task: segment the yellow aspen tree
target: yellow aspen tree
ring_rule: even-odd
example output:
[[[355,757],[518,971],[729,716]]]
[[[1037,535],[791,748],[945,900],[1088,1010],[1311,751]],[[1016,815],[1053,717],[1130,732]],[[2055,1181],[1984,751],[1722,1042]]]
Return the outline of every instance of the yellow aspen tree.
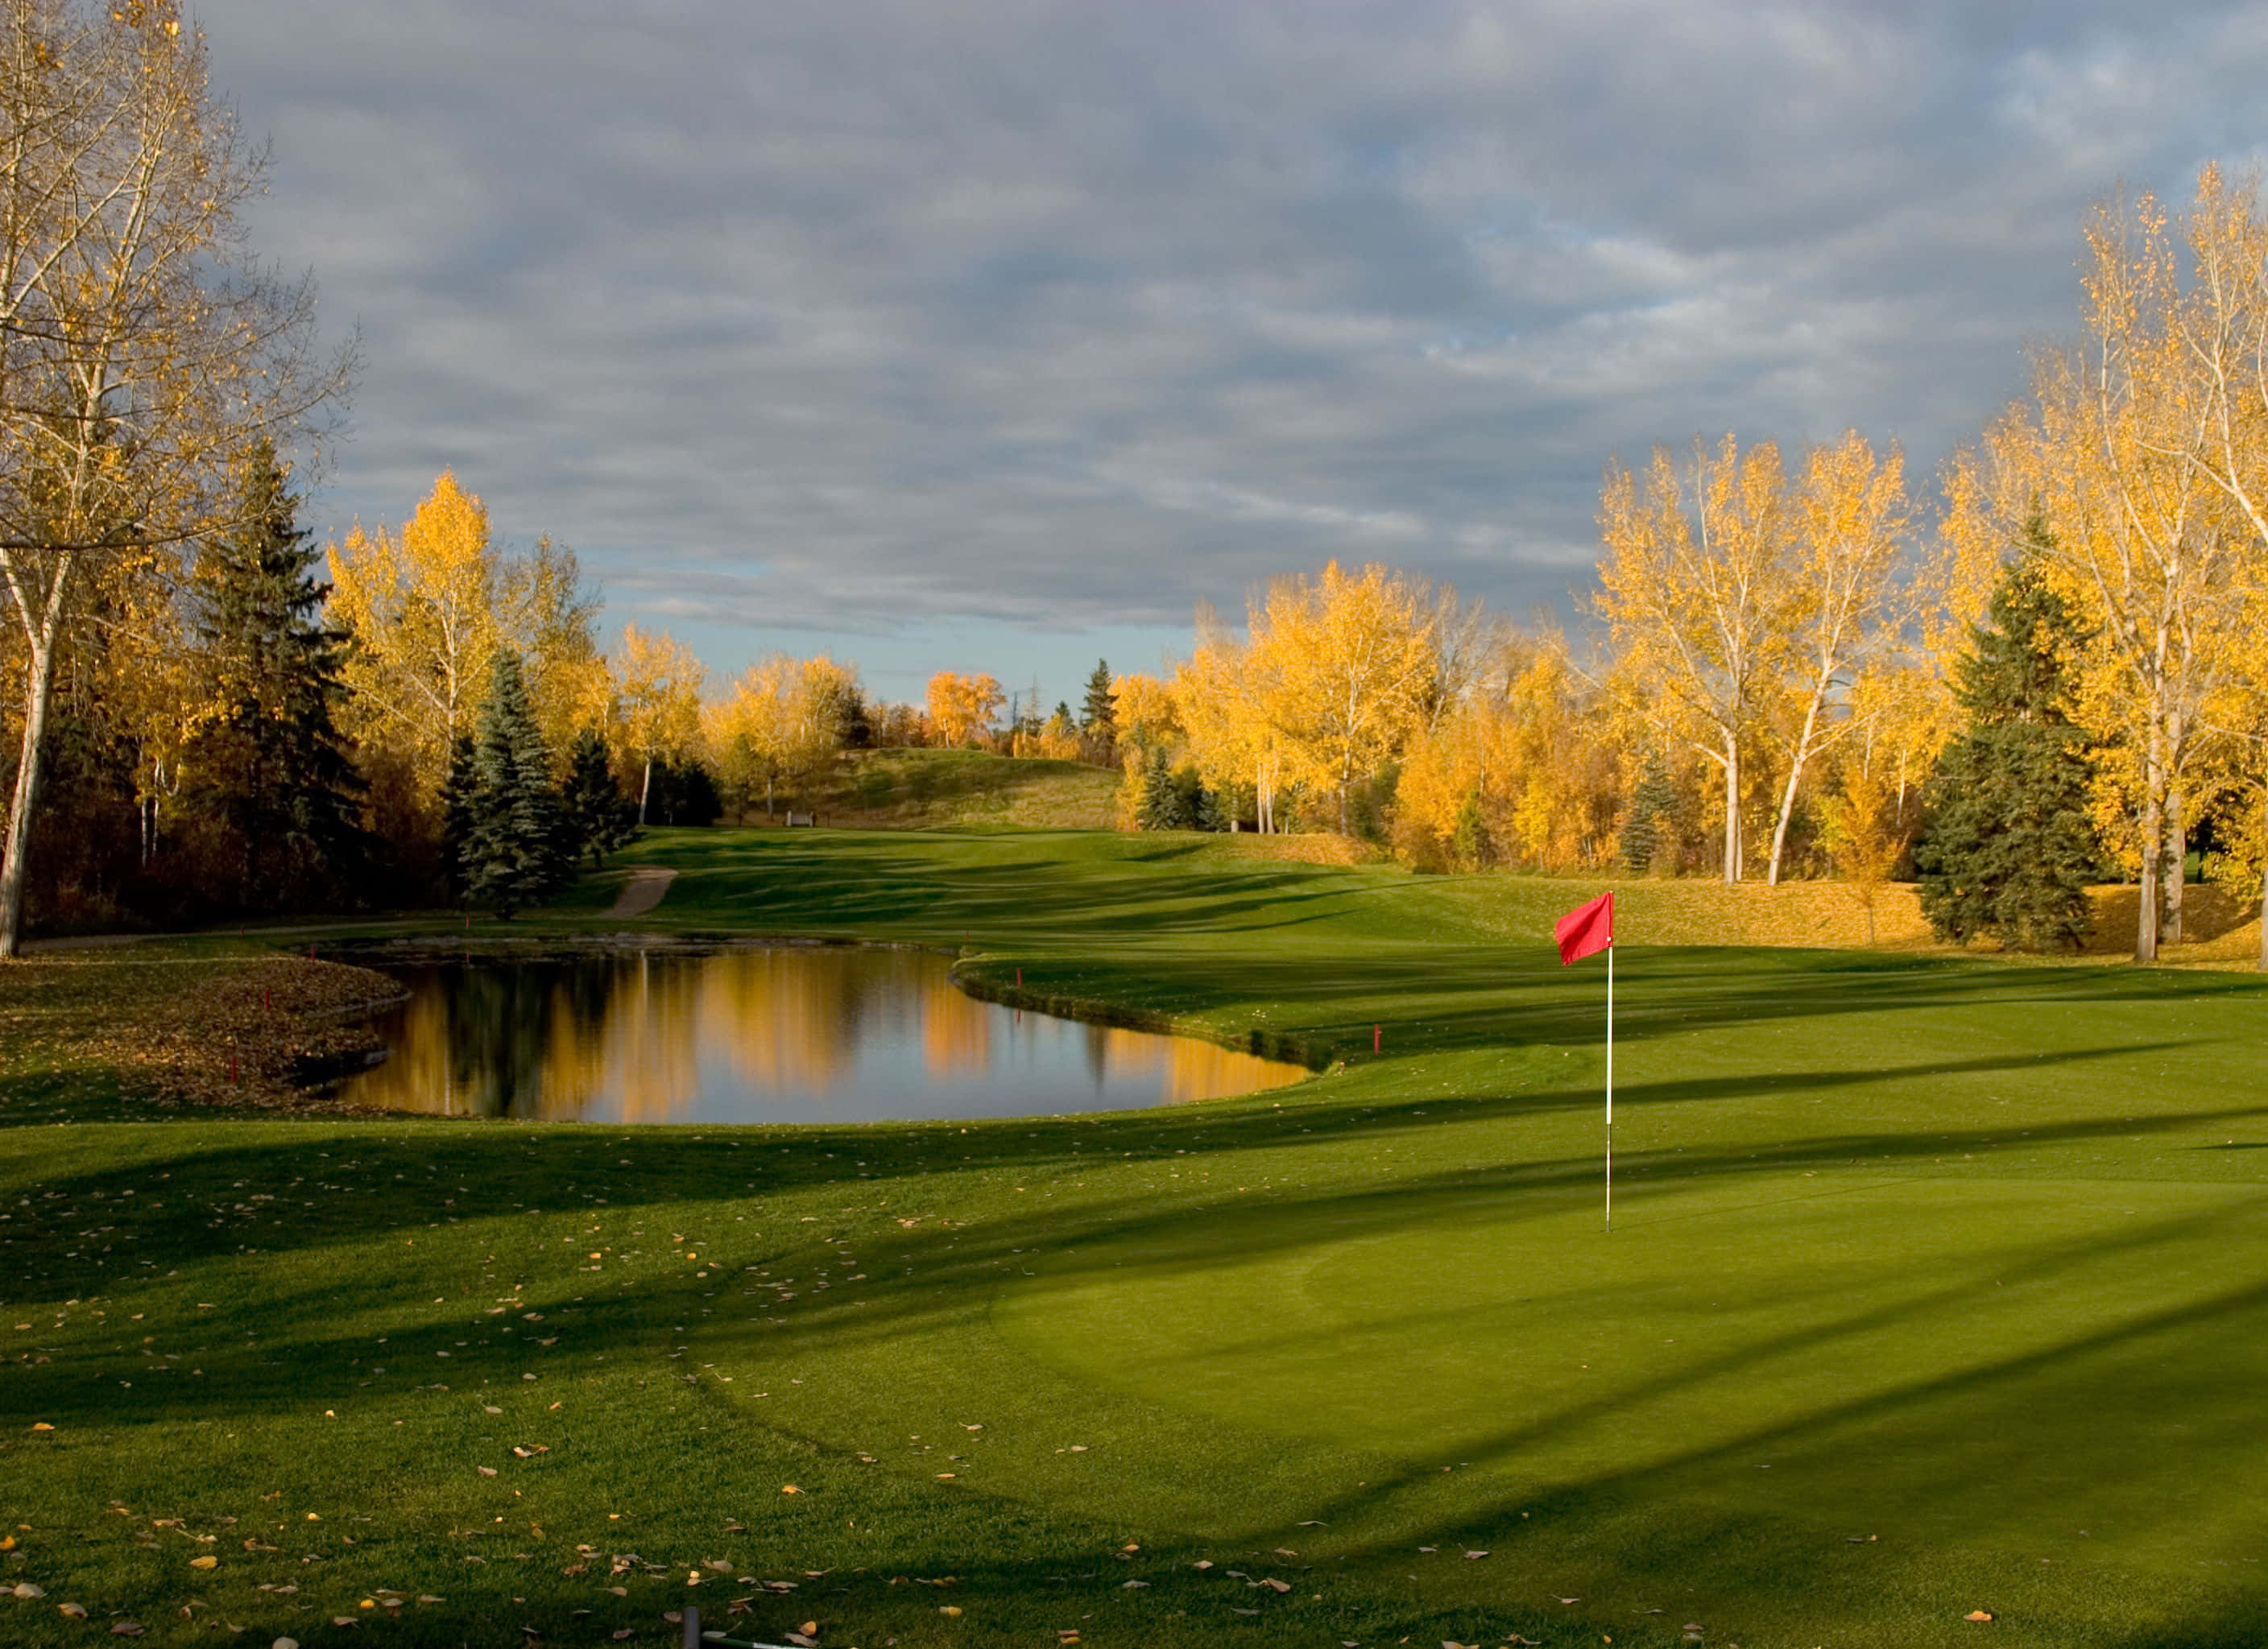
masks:
[[[807,800],[810,788],[833,773],[848,743],[852,718],[861,695],[856,667],[837,663],[825,653],[796,663],[792,688],[784,702],[788,721],[782,744],[784,770]]]
[[[625,749],[642,764],[638,822],[645,823],[655,762],[679,760],[698,748],[701,737],[700,691],[704,672],[697,659],[666,632],[649,632],[632,622],[625,626],[611,666]]]
[[[2187,342],[2194,296],[2184,291],[2164,210],[2146,194],[2129,208],[2101,206],[2087,225],[2086,351],[2043,359],[2034,392],[2043,475],[2042,503],[2056,541],[2050,564],[2095,623],[2097,639],[2080,676],[2082,720],[2124,736],[2117,755],[2129,767],[2140,886],[2134,959],[2154,961],[2162,939],[2177,939],[2189,787],[2213,755],[2213,732],[2201,712],[2219,684],[2244,583],[2241,538],[2231,530],[2225,497],[2199,460],[2210,448],[2220,400]]]
[[[358,739],[404,752],[423,791],[437,794],[446,772],[453,739],[472,732],[497,650],[505,641],[498,606],[499,571],[485,505],[446,470],[397,534],[367,532],[358,521],[327,554],[334,586],[329,615],[356,635],[346,671]]]
[[[1334,560],[1316,579],[1297,577],[1273,580],[1251,623],[1254,652],[1263,660],[1272,701],[1268,719],[1283,737],[1288,764],[1336,796],[1339,831],[1348,832],[1353,784],[1397,752],[1424,716],[1439,664],[1432,645],[1432,614],[1406,581],[1374,563],[1351,577]]]
[[[1616,672],[1634,706],[1662,738],[1688,745],[1719,768],[1724,782],[1723,880],[1736,883],[1743,876],[1743,759],[1754,745],[1786,672],[1793,588],[1785,482],[1777,445],[1766,440],[1742,453],[1729,433],[1713,452],[1696,441],[1690,497],[1666,448],[1657,448],[1643,486],[1625,467],[1609,465],[1598,518],[1604,547],[1597,609],[1610,628]]]
[[[1159,678],[1134,672],[1113,677],[1112,700],[1118,741],[1146,750],[1158,746],[1170,747],[1185,737],[1177,702],[1169,686]]]
[[[1793,505],[1794,530],[1790,570],[1788,673],[1798,710],[1770,854],[1767,884],[1779,880],[1786,836],[1805,770],[1814,756],[1849,725],[1828,718],[1837,695],[1849,688],[1852,673],[1885,640],[1892,578],[1904,548],[1907,526],[1901,451],[1895,444],[1879,460],[1867,439],[1852,429],[1837,443],[1810,450]]]
[[[2263,212],[2257,173],[2232,184],[2214,163],[2201,168],[2186,231],[2191,271],[2191,301],[2176,312],[2176,324],[2209,405],[2204,439],[2190,458],[2242,521],[2249,551],[2237,561],[2235,600],[2239,613],[2231,639],[2235,677],[2242,684],[2242,702],[2225,713],[2230,741],[2243,752],[2248,784],[2268,808],[2268,721],[2260,706],[2268,696],[2268,659],[2263,658],[2263,625],[2268,625],[2268,215]],[[2268,813],[2243,834],[2260,836],[2261,968],[2268,971]]]
[[[498,629],[525,659],[527,690],[536,723],[555,763],[564,762],[578,732],[585,725],[603,730],[611,719],[612,681],[595,629],[600,600],[583,582],[578,561],[572,549],[545,534],[527,555],[504,560],[497,575]]]
[[[238,522],[228,476],[259,442],[284,443],[351,374],[351,351],[324,364],[313,357],[313,287],[273,279],[247,256],[237,212],[261,189],[262,155],[241,144],[228,112],[210,99],[204,37],[166,0],[114,6],[63,0],[14,0],[0,11],[0,620],[17,631],[23,669],[18,747],[0,856],[0,959],[16,955],[59,650],[98,563],[181,547]]]
[[[1862,755],[1844,764],[1839,787],[1829,795],[1822,811],[1824,837],[1836,866],[1863,909],[1869,946],[1877,941],[1876,917],[1880,894],[1906,844],[1892,817],[1892,792],[1881,772]]]
[[[784,655],[773,654],[748,668],[733,682],[728,696],[703,708],[703,728],[711,759],[727,793],[736,799],[736,806],[745,807],[759,784],[763,788],[767,820],[775,813],[775,788],[785,764],[789,714],[784,705],[793,688],[796,662]]]
[[[951,672],[939,672],[930,680],[925,693],[926,708],[943,745],[956,746],[976,743],[990,730],[992,719],[1006,700],[998,681],[988,674],[964,675]]]
[[[1079,730],[1066,710],[1059,710],[1050,715],[1042,726],[1038,739],[1039,753],[1043,758],[1057,761],[1078,761],[1083,753]]]
[[[1256,829],[1264,835],[1275,829],[1275,792],[1283,759],[1282,736],[1269,718],[1273,688],[1271,658],[1264,648],[1248,645],[1222,622],[1208,603],[1197,609],[1197,643],[1190,659],[1177,666],[1170,688],[1174,713],[1204,784],[1216,791],[1234,796],[1251,787]]]

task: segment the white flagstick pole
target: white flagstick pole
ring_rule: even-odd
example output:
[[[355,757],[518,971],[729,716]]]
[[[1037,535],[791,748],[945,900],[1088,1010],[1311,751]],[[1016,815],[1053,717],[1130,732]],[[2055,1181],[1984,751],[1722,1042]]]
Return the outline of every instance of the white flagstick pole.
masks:
[[[1612,1131],[1613,1054],[1612,1018],[1613,1011],[1614,947],[1610,936],[1607,948],[1609,957],[1608,970],[1606,1056],[1606,1103],[1605,1224],[1607,1231],[1611,1232],[1612,1181]]]

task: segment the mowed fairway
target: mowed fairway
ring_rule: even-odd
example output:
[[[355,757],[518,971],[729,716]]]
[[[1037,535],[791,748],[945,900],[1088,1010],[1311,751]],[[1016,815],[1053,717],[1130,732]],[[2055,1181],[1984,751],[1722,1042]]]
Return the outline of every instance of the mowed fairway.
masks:
[[[1644,888],[1631,890],[1618,958],[1615,1230],[1600,1219],[1602,959],[1561,970],[1548,923],[1593,887],[1508,880],[1438,880],[1241,859],[1197,843],[1063,833],[922,836],[662,832],[636,855],[681,872],[652,929],[827,933],[967,946],[976,989],[1095,1007],[1305,1049],[1325,1074],[1275,1094],[1170,1110],[967,1125],[671,1130],[411,1121],[140,1120],[102,1099],[99,1078],[11,1051],[0,1270],[11,1366],[0,1388],[0,1497],[18,1542],[0,1574],[46,1595],[0,1602],[8,1642],[92,1643],[128,1616],[151,1640],[410,1643],[674,1641],[663,1614],[686,1604],[766,1642],[814,1621],[824,1645],[1333,1644],[2235,1645],[2268,1641],[2268,997],[2254,976],[1830,952],[1647,946]]]

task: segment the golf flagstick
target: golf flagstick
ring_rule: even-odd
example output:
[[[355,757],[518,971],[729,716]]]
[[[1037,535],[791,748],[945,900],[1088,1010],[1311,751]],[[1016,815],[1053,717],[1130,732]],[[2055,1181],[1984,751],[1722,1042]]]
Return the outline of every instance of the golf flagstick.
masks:
[[[1605,1219],[1607,1232],[1611,1232],[1612,1181],[1612,1133],[1613,895],[1611,890],[1560,918],[1554,927],[1563,967],[1603,949],[1608,956],[1606,1064],[1606,1106]]]

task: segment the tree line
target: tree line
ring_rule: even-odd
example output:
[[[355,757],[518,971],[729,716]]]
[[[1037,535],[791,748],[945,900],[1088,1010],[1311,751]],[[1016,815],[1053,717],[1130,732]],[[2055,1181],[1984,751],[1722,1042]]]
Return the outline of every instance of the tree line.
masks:
[[[290,453],[321,433],[356,362],[314,348],[310,284],[276,280],[249,257],[234,217],[261,169],[207,95],[202,41],[165,1],[8,0],[0,48],[0,663],[22,689],[1,713],[9,809],[0,872],[0,954],[12,953],[26,915],[57,926],[453,895],[518,909],[644,824],[748,818],[812,800],[858,748],[926,743],[1118,767],[1127,828],[1330,831],[1372,839],[1419,868],[1845,878],[1866,902],[1892,876],[1914,875],[1940,932],[2036,947],[2075,942],[2090,880],[2139,881],[2138,960],[2179,939],[2189,871],[2256,888],[2268,866],[2268,241],[2257,186],[2205,166],[2184,214],[2146,196],[2105,202],[2087,225],[2080,339],[2037,355],[2032,386],[1948,462],[1936,508],[1916,504],[1899,451],[1855,431],[1800,450],[1730,435],[1605,467],[1597,591],[1577,632],[1503,622],[1448,588],[1382,565],[1284,575],[1250,594],[1240,623],[1201,608],[1189,655],[1151,674],[1095,669],[1076,709],[976,673],[939,672],[917,705],[873,701],[849,661],[770,656],[712,691],[701,660],[671,636],[631,624],[603,649],[597,596],[563,542],[499,548],[481,500],[446,471],[406,518],[312,548]]]
[[[1605,468],[1598,513],[1602,553],[1587,635],[1505,624],[1414,577],[1380,566],[1278,578],[1249,600],[1241,629],[1201,611],[1192,654],[1159,676],[1119,682],[1121,735],[1144,749],[1145,786],[1189,779],[1219,798],[1210,814],[1269,830],[1290,821],[1371,836],[1421,866],[1715,873],[1727,881],[1839,872],[1866,897],[1893,872],[1913,873],[1939,932],[2032,947],[2074,944],[2086,925],[2085,884],[2119,877],[2139,883],[2136,960],[2182,938],[2183,891],[2193,871],[2256,894],[2268,872],[2268,227],[2255,180],[2235,186],[2210,165],[2178,219],[2149,195],[2104,203],[2088,224],[2080,341],[2037,353],[2032,387],[1947,464],[1940,507],[1922,519],[1895,444],[1879,449],[1858,431],[1789,455],[1772,439],[1704,441]]]

